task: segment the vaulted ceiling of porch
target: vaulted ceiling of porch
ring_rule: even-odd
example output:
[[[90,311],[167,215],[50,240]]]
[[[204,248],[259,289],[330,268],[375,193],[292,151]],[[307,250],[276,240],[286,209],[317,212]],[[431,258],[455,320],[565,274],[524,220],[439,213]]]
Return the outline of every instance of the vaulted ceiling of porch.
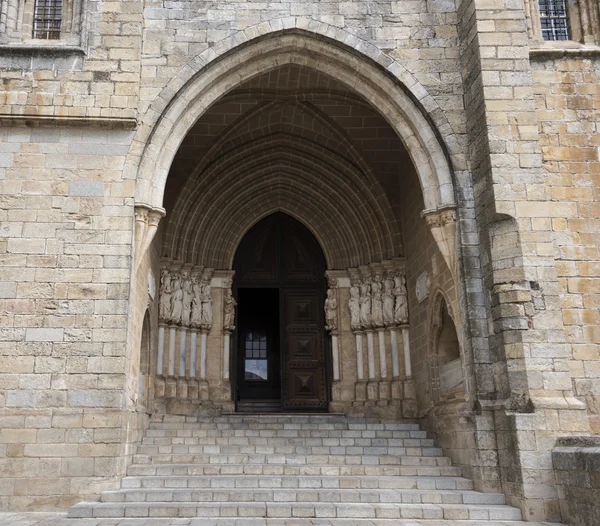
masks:
[[[414,168],[402,143],[390,126],[367,102],[331,78],[300,66],[285,66],[259,76],[228,93],[197,122],[180,147],[170,172],[165,195],[165,205],[168,213],[161,256],[213,268],[230,268],[235,250],[243,235],[260,219],[276,211],[286,212],[304,223],[321,243],[330,268],[345,268],[403,255],[400,200],[403,175],[414,177]]]

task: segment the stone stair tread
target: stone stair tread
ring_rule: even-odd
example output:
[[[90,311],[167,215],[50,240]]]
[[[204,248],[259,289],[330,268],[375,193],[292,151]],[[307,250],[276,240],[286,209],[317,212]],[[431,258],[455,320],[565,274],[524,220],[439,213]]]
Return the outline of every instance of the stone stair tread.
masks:
[[[264,518],[267,514],[275,518],[292,518],[368,518],[459,519],[482,520],[521,520],[521,514],[518,509],[505,505],[449,504],[375,503],[338,503],[310,502],[289,503],[279,502],[270,503],[258,502],[234,503],[225,501],[221,502],[159,502],[82,502],[70,508],[69,516],[73,518],[92,517],[96,518],[129,517],[128,510],[134,511],[136,517],[180,517],[211,516],[213,512],[218,517],[233,517],[238,516]]]
[[[505,505],[505,494],[491,493],[482,493],[470,490],[404,489],[385,489],[295,488],[133,488],[127,488],[103,492],[102,502],[153,502],[157,500],[172,502],[215,502],[224,499],[228,502],[256,503],[260,502],[273,503],[280,502],[299,503],[312,501],[322,503],[353,503],[392,504],[396,503],[415,504],[476,504]]]

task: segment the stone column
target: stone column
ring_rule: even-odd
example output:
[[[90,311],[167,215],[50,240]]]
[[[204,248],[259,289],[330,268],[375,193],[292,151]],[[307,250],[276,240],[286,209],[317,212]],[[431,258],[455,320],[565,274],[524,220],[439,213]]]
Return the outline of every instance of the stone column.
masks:
[[[339,354],[338,344],[339,324],[338,301],[338,280],[328,274],[328,283],[329,287],[324,307],[325,312],[326,328],[331,334],[331,347],[333,367],[333,381],[337,383],[340,379]]]
[[[188,396],[191,398],[198,398],[197,366],[197,339],[198,333],[197,328],[193,327],[190,330],[190,359],[189,366],[188,389]]]

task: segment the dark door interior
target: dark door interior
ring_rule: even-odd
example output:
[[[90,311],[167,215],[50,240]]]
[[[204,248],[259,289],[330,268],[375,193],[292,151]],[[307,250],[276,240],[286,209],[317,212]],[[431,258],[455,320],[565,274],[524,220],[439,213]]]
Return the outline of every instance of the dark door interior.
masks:
[[[279,289],[267,288],[240,288],[238,292],[238,331],[239,353],[238,358],[239,398],[243,400],[280,400],[281,385],[280,364],[279,309]]]
[[[238,324],[233,362],[234,396],[239,409],[250,400],[269,400],[277,402],[277,407],[285,410],[310,411],[326,410],[329,396],[328,379],[328,364],[324,324],[323,306],[326,292],[324,255],[316,239],[301,223],[283,213],[276,213],[262,220],[248,232],[238,247],[234,263],[235,276],[234,287],[238,303]]]

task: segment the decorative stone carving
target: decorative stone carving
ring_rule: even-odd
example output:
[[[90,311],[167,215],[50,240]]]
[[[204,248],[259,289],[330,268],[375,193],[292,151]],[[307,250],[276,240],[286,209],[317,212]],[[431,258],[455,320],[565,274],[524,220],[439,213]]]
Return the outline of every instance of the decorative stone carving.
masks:
[[[360,321],[361,327],[366,329],[371,327],[372,323],[371,304],[371,285],[369,281],[363,278],[360,283]]]
[[[456,269],[456,247],[457,219],[456,210],[452,208],[446,208],[441,210],[427,211],[422,214],[426,221],[430,229],[440,251],[453,276],[455,275]]]
[[[404,274],[399,274],[394,277],[394,286],[393,293],[395,297],[394,323],[398,325],[404,325],[408,323],[408,304],[407,297],[406,278]]]
[[[183,293],[182,280],[180,276],[176,276],[173,280],[173,291],[170,300],[170,319],[171,323],[176,324],[181,324],[183,311]]]
[[[137,269],[147,251],[150,246],[155,235],[161,218],[165,216],[165,210],[161,208],[157,208],[142,204],[135,205],[135,225],[134,238],[135,242],[134,249],[134,268]]]
[[[394,309],[395,305],[394,286],[394,280],[392,275],[388,275],[384,280],[383,297],[383,322],[386,327],[388,327],[394,324]]]
[[[171,298],[173,290],[173,279],[169,268],[163,268],[161,274],[160,296],[159,301],[159,317],[162,322],[169,322],[171,313]]]
[[[200,328],[202,320],[201,297],[201,287],[202,285],[200,280],[197,276],[193,278],[192,286],[193,292],[190,323],[193,328]]]
[[[338,327],[337,304],[337,293],[335,288],[329,288],[327,294],[327,298],[325,301],[325,308],[326,329],[333,334],[337,333]]]
[[[189,326],[191,321],[191,317],[193,298],[193,283],[192,279],[188,275],[182,279],[183,298],[182,313],[182,317],[181,324],[185,326]]]
[[[382,282],[380,277],[376,276],[373,280],[371,284],[371,311],[372,325],[375,327],[383,327],[383,305]]]
[[[200,296],[201,306],[201,327],[209,330],[212,325],[213,320],[212,303],[212,298],[210,282],[208,278],[203,278],[202,283]]]
[[[233,331],[235,328],[235,311],[237,304],[232,292],[232,280],[226,280],[224,287],[224,309],[223,322],[224,330],[229,331]]]
[[[354,282],[353,282],[350,289],[350,293],[349,306],[351,322],[351,329],[355,331],[360,330],[361,326],[360,319],[360,291],[358,285]]]

